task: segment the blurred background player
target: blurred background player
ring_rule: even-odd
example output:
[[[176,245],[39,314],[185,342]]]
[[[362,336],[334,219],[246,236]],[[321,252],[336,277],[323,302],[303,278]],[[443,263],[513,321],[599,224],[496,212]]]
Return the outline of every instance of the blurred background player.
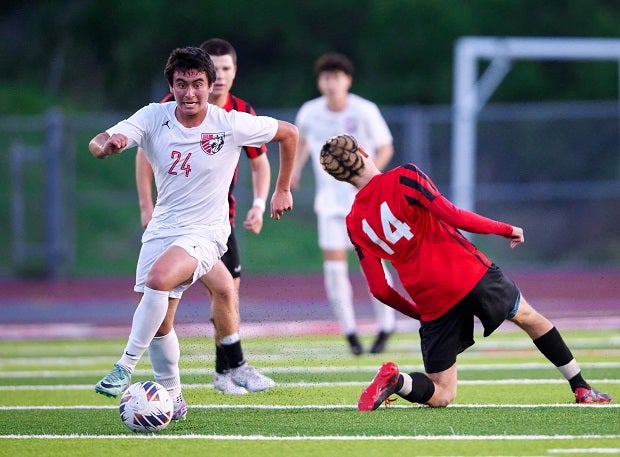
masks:
[[[363,348],[359,340],[353,303],[353,292],[348,270],[347,253],[352,247],[346,233],[345,218],[353,201],[355,190],[352,186],[334,180],[321,169],[319,158],[321,147],[328,138],[343,133],[354,135],[367,147],[380,170],[387,166],[393,154],[392,135],[376,104],[348,91],[353,83],[354,66],[347,57],[338,53],[327,53],[318,58],[315,64],[314,71],[320,96],[303,104],[297,114],[295,122],[299,130],[300,139],[292,181],[292,189],[298,188],[302,170],[307,160],[311,156],[315,182],[314,210],[318,221],[318,243],[323,253],[323,269],[326,294],[354,355],[362,354]],[[375,313],[379,329],[370,353],[382,352],[390,335],[395,329],[395,311],[372,298]],[[391,282],[390,275],[386,268],[386,275]]]
[[[353,184],[358,191],[350,212],[346,218],[347,229],[372,294],[407,315],[421,321],[420,332],[422,355],[426,373],[402,373],[392,361],[384,363],[369,386],[363,390],[358,402],[358,411],[371,411],[376,409],[394,393],[409,401],[442,408],[453,402],[457,392],[457,355],[474,344],[474,315],[482,322],[485,337],[489,336],[506,320],[513,322],[528,334],[538,349],[568,381],[577,403],[608,403],[611,397],[591,387],[583,378],[578,364],[558,331],[549,320],[539,313],[526,301],[513,281],[497,266],[462,235],[459,230],[480,234],[495,234],[509,239],[511,249],[524,242],[523,228],[490,219],[456,207],[442,195],[432,180],[412,162],[381,174],[354,137],[342,135],[327,141],[321,153],[321,165],[335,179]],[[385,281],[381,259],[390,260],[409,296],[403,296]]]
[[[211,314],[215,329],[216,356],[213,383],[215,389],[226,394],[244,394],[248,392],[267,390],[275,385],[273,381],[246,363],[239,335],[240,316],[239,311],[239,295],[241,268],[239,252],[234,230],[236,203],[233,192],[237,176],[236,170],[229,188],[228,198],[231,233],[227,243],[227,251],[215,267],[199,280],[209,291],[211,302]],[[200,47],[208,53],[215,65],[216,77],[208,102],[229,111],[234,110],[256,114],[251,105],[230,93],[237,70],[237,55],[235,49],[228,41],[218,38],[213,38],[202,43]],[[244,228],[255,234],[260,233],[263,223],[263,215],[270,184],[270,166],[266,155],[267,147],[263,145],[259,147],[243,147],[251,165],[254,201],[243,223]],[[136,158],[136,180],[142,225],[145,229],[151,219],[154,208],[152,190],[153,171],[146,158],[143,150],[139,149]],[[155,360],[160,349],[157,345],[153,345],[148,354],[155,352]],[[161,102],[174,100],[170,92]]]

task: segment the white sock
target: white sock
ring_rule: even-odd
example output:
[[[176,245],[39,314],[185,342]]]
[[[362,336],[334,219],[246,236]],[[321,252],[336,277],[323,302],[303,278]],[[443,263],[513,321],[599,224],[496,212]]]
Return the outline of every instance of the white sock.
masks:
[[[575,376],[581,372],[581,370],[576,360],[573,358],[569,363],[563,366],[557,367],[561,374],[568,380],[572,379]]]
[[[223,345],[230,345],[240,341],[240,337],[238,332],[225,336],[219,341]]]
[[[151,342],[164,319],[168,308],[168,302],[169,292],[165,291],[158,291],[145,287],[143,296],[139,304],[134,313],[131,331],[123,356],[119,359],[118,364],[122,366],[132,373],[140,359]]]
[[[356,332],[356,328],[355,315],[353,307],[353,297],[352,288],[348,274],[348,266],[347,261],[325,261],[323,265],[324,275],[324,283],[328,299],[341,325],[343,334],[350,334]]]
[[[155,381],[167,389],[171,397],[175,399],[181,391],[181,384],[179,367],[180,353],[179,340],[173,328],[167,335],[153,338],[148,349],[149,356],[153,369]]]
[[[377,298],[372,297],[372,302],[376,318],[379,325],[379,329],[387,333],[391,333],[394,331],[396,323],[395,310],[376,299]],[[384,262],[382,261],[385,277],[389,285],[393,286],[393,279],[391,274]]]
[[[400,373],[403,378],[403,385],[400,390],[396,393],[401,396],[405,396],[411,393],[412,389],[413,382],[411,377],[409,374],[400,372],[402,373]]]

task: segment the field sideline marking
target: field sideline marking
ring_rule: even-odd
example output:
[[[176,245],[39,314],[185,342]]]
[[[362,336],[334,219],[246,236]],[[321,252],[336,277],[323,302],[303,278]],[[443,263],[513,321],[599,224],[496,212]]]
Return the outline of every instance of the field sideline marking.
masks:
[[[356,409],[357,405],[344,405],[340,404],[334,405],[275,405],[253,404],[232,404],[228,405],[224,404],[200,404],[198,405],[190,405],[188,409],[207,409],[212,410],[223,409],[238,410],[247,409],[270,410],[317,410],[340,409]],[[453,409],[462,409],[517,408],[521,409],[544,408],[590,408],[588,407],[613,409],[620,408],[620,404],[608,404],[584,405],[573,403],[559,403],[555,404],[451,404],[446,408]],[[39,406],[27,405],[21,406],[0,406],[0,411],[19,411],[42,410],[113,410],[118,409],[118,405],[41,405]],[[415,409],[425,408],[424,406],[409,404],[402,404],[400,405],[390,405],[390,409]]]
[[[527,384],[535,385],[550,384],[563,384],[567,382],[563,379],[505,379],[503,380],[464,380],[458,381],[459,385],[504,385]],[[0,391],[35,391],[39,390],[43,391],[56,390],[89,390],[93,389],[93,385],[89,384],[78,384],[72,385],[61,384],[57,385],[12,385],[0,386]],[[345,381],[341,382],[306,382],[284,383],[277,383],[277,387],[293,388],[324,387],[358,387],[367,385],[369,381]],[[213,384],[209,383],[194,383],[192,384],[182,384],[183,389],[208,389],[213,388]],[[593,379],[589,381],[593,384],[620,384],[620,379]]]
[[[338,373],[373,372],[377,371],[377,366],[314,367],[310,366],[291,366],[287,367],[262,367],[260,372],[278,374],[283,373],[287,374],[294,373],[310,374],[321,373]],[[466,363],[458,365],[459,371],[515,370],[522,370],[526,369],[537,370],[554,369],[550,363],[534,362],[527,363],[502,363],[470,364]],[[103,370],[59,370],[28,370],[0,372],[0,378],[39,377],[37,378],[72,376],[79,376],[93,374],[101,374]],[[579,363],[582,369],[620,368],[620,362],[591,362],[589,363]],[[182,368],[184,375],[213,375],[214,370],[210,368]],[[153,370],[146,368],[141,368],[134,371],[134,375],[150,375]],[[422,365],[407,365],[408,369],[423,369]]]
[[[98,435],[80,435],[76,434],[62,435],[52,435],[48,434],[38,435],[25,435],[14,434],[10,435],[0,435],[0,439],[144,439],[179,440],[196,439],[229,441],[227,440],[242,441],[376,441],[404,441],[408,440],[415,441],[486,441],[490,440],[507,441],[542,441],[612,439],[619,439],[620,435],[494,435],[445,435],[441,436],[415,435],[390,435],[370,436],[366,435],[348,436],[302,436],[298,435],[292,436],[239,435],[208,435],[186,434],[180,435],[146,434]]]
[[[547,452],[553,454],[574,454],[578,455],[587,454],[609,454],[620,455],[620,448],[575,448],[571,449],[548,449]]]

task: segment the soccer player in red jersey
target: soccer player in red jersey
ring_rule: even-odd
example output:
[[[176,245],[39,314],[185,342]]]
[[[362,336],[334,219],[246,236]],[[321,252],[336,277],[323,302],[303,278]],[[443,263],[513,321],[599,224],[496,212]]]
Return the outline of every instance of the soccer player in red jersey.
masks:
[[[568,381],[578,403],[596,403],[611,402],[611,397],[591,387],[583,378],[578,364],[558,331],[549,320],[535,310],[524,298],[515,284],[491,260],[460,233],[459,229],[478,234],[494,234],[508,238],[512,249],[525,241],[522,228],[493,220],[456,207],[440,193],[436,185],[422,170],[412,163],[381,173],[354,137],[342,134],[327,141],[321,150],[321,165],[333,178],[351,183],[359,190],[346,220],[347,230],[354,246],[371,292],[375,297],[406,315],[420,320],[421,349],[426,373],[404,373],[392,362],[385,362],[371,383],[361,394],[358,404],[359,411],[371,411],[376,409],[394,393],[409,401],[442,408],[454,401],[457,393],[457,355],[474,344],[474,315],[482,322],[485,338],[508,319],[525,331],[539,350],[560,372]],[[380,259],[390,260],[410,298],[402,295],[386,282]]]
[[[267,390],[275,385],[273,381],[247,364],[241,344],[239,333],[240,318],[239,313],[239,292],[241,277],[241,262],[235,234],[235,224],[236,202],[233,193],[237,177],[237,168],[228,191],[229,219],[231,227],[231,233],[227,242],[227,250],[215,267],[199,280],[208,289],[211,299],[211,313],[215,331],[216,350],[215,371],[213,382],[214,388],[222,393],[236,395],[257,391]],[[254,115],[255,111],[249,103],[230,93],[237,70],[237,55],[235,49],[228,41],[218,38],[212,38],[202,43],[200,47],[206,51],[213,61],[216,72],[216,79],[209,97],[209,102],[227,111],[241,111]],[[263,224],[263,215],[270,184],[270,168],[265,144],[258,147],[247,146],[243,148],[251,166],[254,198],[252,207],[248,211],[242,226],[252,233],[259,234]],[[153,171],[140,147],[136,156],[136,179],[142,224],[145,229],[151,219],[154,207],[152,192]],[[167,371],[172,364],[167,360],[172,350],[161,349],[162,342],[157,340],[149,352],[154,365],[162,365],[160,372]],[[170,93],[161,102],[175,101]]]

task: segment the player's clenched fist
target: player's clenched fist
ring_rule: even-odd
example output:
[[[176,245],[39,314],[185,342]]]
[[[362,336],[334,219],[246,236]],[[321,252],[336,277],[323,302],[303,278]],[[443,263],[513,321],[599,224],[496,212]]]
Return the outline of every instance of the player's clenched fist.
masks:
[[[110,155],[119,153],[128,145],[128,139],[125,135],[117,133],[110,135],[103,131],[90,141],[89,146],[90,151],[93,156],[99,159],[103,159]]]

